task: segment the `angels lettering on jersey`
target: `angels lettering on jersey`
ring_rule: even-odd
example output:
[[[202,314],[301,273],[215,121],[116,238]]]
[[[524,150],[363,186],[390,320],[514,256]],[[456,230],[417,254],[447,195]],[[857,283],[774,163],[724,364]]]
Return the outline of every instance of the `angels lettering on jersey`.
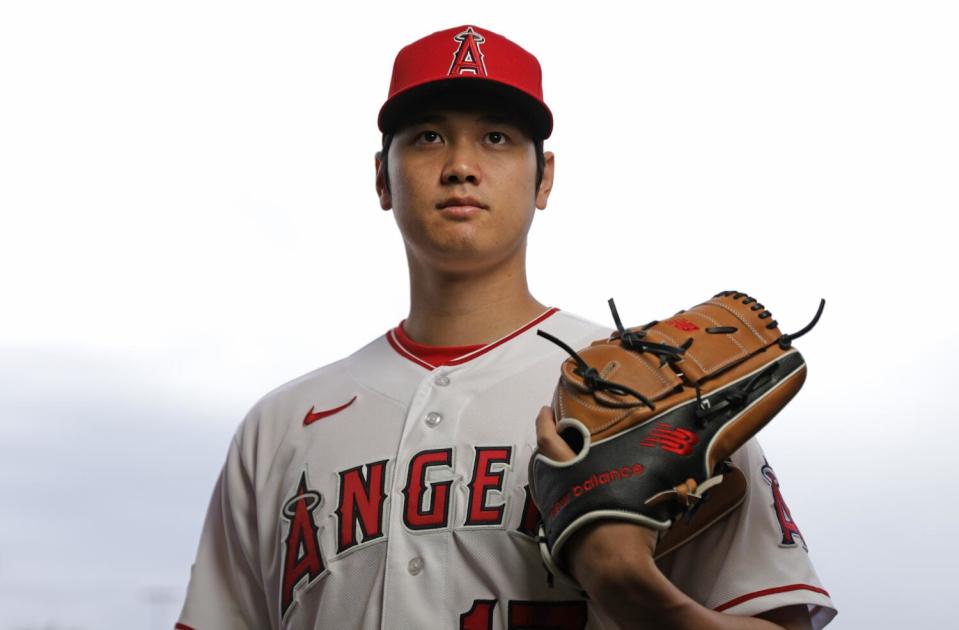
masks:
[[[295,602],[295,594],[302,592],[328,574],[326,553],[332,552],[330,558],[338,557],[356,547],[385,538],[388,476],[396,470],[389,460],[379,460],[336,473],[338,489],[334,511],[336,548],[325,552],[321,547],[316,513],[324,503],[320,493],[310,487],[306,469],[302,473],[295,489],[283,506],[281,515],[285,525],[281,604],[281,617],[286,617]],[[454,480],[428,481],[433,471],[453,473],[453,448],[424,450],[414,455],[406,466],[401,504],[393,508],[402,510],[404,526],[411,532],[449,529],[451,522],[451,502]],[[505,474],[513,466],[513,446],[475,446],[471,478],[464,484],[468,497],[466,514],[454,526],[458,528],[503,528],[506,509]],[[540,525],[539,515],[526,484],[521,516],[513,531],[534,540]]]

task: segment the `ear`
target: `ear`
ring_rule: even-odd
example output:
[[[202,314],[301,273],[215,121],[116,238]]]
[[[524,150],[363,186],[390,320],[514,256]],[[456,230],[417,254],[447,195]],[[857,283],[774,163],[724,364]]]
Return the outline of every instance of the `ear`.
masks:
[[[546,208],[548,199],[553,186],[554,170],[554,153],[547,151],[544,152],[545,162],[542,180],[536,195],[536,208],[542,210]]]
[[[375,164],[375,182],[376,190],[380,205],[383,210],[390,210],[392,207],[392,201],[390,192],[386,184],[386,176],[383,169],[383,164],[381,158],[381,152],[377,151],[374,156]]]

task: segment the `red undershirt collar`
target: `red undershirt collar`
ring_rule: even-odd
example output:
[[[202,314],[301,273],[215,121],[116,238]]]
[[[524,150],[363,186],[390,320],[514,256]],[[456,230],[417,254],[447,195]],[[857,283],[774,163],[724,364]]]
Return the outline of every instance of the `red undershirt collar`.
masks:
[[[416,342],[410,339],[403,328],[404,320],[396,327],[388,332],[386,336],[387,340],[396,352],[413,362],[427,369],[431,370],[439,366],[452,365],[459,365],[488,352],[541,322],[556,313],[559,309],[552,307],[528,323],[504,337],[494,342],[486,344],[459,346],[432,346]]]
[[[434,346],[419,343],[410,339],[403,327],[405,320],[392,330],[396,340],[407,352],[423,362],[435,367],[446,365],[452,360],[480,349],[486,344],[455,346]]]

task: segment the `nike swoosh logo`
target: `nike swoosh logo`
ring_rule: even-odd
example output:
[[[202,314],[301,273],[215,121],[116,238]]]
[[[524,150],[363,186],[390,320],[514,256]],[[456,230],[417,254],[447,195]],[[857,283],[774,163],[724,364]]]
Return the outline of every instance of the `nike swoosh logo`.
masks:
[[[314,411],[313,405],[304,418],[303,425],[307,426],[317,421],[335,414],[345,409],[355,402],[357,397],[356,395],[348,402],[338,407],[326,410]]]

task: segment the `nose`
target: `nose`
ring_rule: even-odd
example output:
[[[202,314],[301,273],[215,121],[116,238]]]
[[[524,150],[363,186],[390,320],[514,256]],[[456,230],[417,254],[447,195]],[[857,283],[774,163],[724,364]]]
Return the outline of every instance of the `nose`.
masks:
[[[451,144],[448,152],[447,159],[442,172],[442,182],[447,185],[467,183],[476,184],[480,182],[480,170],[475,152],[470,147],[460,142]]]

